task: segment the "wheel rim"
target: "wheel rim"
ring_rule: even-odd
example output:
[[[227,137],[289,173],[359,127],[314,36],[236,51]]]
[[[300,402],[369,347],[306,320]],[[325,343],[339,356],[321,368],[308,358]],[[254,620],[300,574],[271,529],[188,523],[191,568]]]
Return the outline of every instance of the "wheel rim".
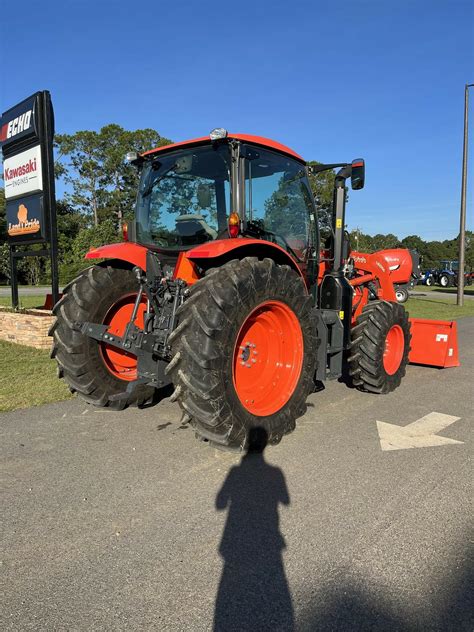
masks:
[[[441,286],[446,287],[448,283],[448,282],[447,278],[443,276],[442,278],[441,276],[440,282]]]
[[[303,364],[304,347],[302,330],[298,318],[291,308],[279,301],[266,301],[253,310],[245,320],[239,331],[233,353],[233,384],[242,405],[251,413],[257,416],[267,416],[275,413],[287,403],[297,387]]]
[[[125,381],[132,381],[137,379],[137,359],[135,355],[116,348],[104,343],[100,343],[100,351],[107,369],[116,377]],[[122,336],[131,317],[137,294],[131,294],[123,297],[113,305],[108,311],[104,319],[103,324],[108,325],[110,333],[118,336]],[[137,316],[134,322],[138,327],[143,328],[143,318],[146,307],[146,299],[142,299],[138,311]]]
[[[394,325],[388,332],[386,338],[383,359],[384,368],[387,374],[392,375],[398,370],[404,353],[404,334],[402,328],[398,325]]]

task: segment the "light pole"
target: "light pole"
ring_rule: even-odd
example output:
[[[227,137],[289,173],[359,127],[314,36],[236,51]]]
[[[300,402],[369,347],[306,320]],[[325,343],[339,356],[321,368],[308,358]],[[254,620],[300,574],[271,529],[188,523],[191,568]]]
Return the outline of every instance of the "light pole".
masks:
[[[466,213],[467,168],[468,150],[468,88],[474,86],[474,84],[465,84],[465,90],[464,113],[464,129],[463,152],[462,175],[461,200],[460,219],[459,248],[459,262],[458,277],[457,300],[457,305],[462,306],[464,302],[464,279],[465,257],[465,235]]]

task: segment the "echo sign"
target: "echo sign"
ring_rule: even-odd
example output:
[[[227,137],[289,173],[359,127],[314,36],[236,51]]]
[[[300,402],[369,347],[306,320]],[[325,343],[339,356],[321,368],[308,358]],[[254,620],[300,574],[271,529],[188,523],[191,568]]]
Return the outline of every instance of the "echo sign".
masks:
[[[4,168],[5,198],[8,199],[43,190],[42,172],[41,153],[40,144],[34,147],[4,160]]]

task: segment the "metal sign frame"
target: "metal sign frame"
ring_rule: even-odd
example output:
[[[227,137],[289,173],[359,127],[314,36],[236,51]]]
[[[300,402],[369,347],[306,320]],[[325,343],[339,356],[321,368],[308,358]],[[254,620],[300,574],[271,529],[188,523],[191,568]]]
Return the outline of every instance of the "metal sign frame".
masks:
[[[49,256],[51,261],[51,281],[53,305],[59,301],[58,248],[53,146],[54,136],[54,116],[50,93],[45,90],[34,94],[3,113],[0,126],[0,141],[4,162],[38,146],[40,151],[41,179],[41,188],[33,192],[28,191],[24,194],[12,195],[6,201],[8,218],[8,205],[18,204],[18,233],[7,235],[10,251],[12,305],[15,310],[19,306],[18,288],[18,260],[23,257],[34,256]],[[33,203],[34,208],[40,209],[40,220],[35,219],[39,224],[39,229],[28,231],[26,222],[28,210],[25,205]],[[18,246],[30,245],[34,243],[49,243],[49,249],[35,250],[18,250]],[[20,216],[20,207],[23,207],[24,216]]]

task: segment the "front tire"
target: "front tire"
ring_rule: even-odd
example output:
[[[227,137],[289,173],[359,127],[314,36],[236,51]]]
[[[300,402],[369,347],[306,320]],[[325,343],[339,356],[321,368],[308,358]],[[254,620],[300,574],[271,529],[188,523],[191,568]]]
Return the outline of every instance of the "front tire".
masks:
[[[312,313],[312,301],[300,277],[287,266],[280,266],[270,259],[245,258],[241,261],[235,260],[213,270],[192,286],[190,296],[178,311],[179,325],[170,337],[173,356],[168,368],[175,387],[174,397],[188,416],[198,435],[218,447],[236,450],[246,449],[250,429],[257,427],[264,428],[270,444],[275,444],[295,428],[295,420],[306,412],[306,397],[313,389],[317,352],[316,326]]]
[[[53,341],[51,357],[56,359],[58,366],[58,376],[66,381],[71,391],[77,394],[88,403],[101,407],[107,407],[119,410],[130,405],[142,405],[152,402],[156,390],[149,386],[141,386],[126,398],[115,400],[110,397],[124,392],[130,381],[136,379],[137,367],[136,357],[132,355],[95,340],[81,333],[74,328],[74,322],[91,322],[109,325],[111,331],[121,336],[130,317],[138,290],[136,277],[131,270],[111,267],[93,266],[84,271],[65,288],[63,296],[53,309],[56,319],[50,331]],[[139,312],[136,322],[137,326],[142,326],[144,306]]]
[[[349,371],[354,385],[361,390],[381,394],[386,394],[396,389],[405,375],[410,347],[411,336],[408,315],[403,306],[397,303],[382,301],[373,301],[364,308],[352,332],[351,352],[349,358]]]
[[[402,304],[406,302],[408,300],[409,296],[408,292],[406,289],[402,288],[397,288],[395,292],[396,296],[397,302]]]

